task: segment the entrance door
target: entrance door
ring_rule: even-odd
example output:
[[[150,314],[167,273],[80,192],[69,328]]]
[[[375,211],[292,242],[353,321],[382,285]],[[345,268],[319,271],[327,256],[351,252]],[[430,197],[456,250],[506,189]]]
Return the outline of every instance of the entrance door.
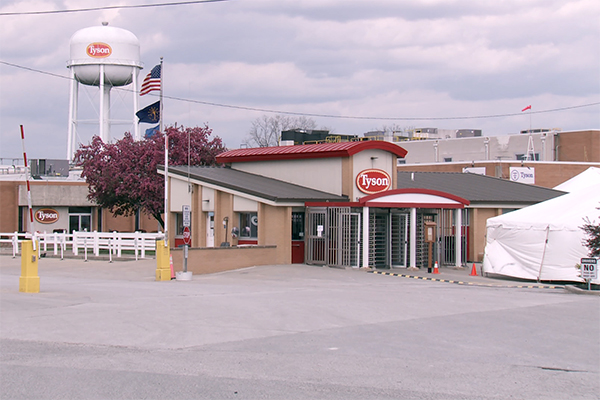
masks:
[[[407,267],[408,251],[408,236],[409,232],[408,228],[409,214],[387,209],[372,209],[369,216],[370,230],[370,245],[369,247],[370,265],[380,268]]]
[[[403,213],[391,213],[391,235],[390,256],[391,258],[390,263],[391,267],[398,267],[405,268],[407,267],[408,239],[408,228],[409,214]]]
[[[207,214],[206,227],[206,247],[214,247],[214,212],[208,212]]]
[[[91,207],[69,207],[69,232],[78,231],[91,231],[91,217],[92,219]]]
[[[291,260],[293,264],[304,263],[304,259],[305,247],[304,243],[305,217],[305,212],[298,212],[294,211],[292,214],[292,243]]]
[[[311,264],[325,265],[327,261],[326,258],[327,251],[326,240],[327,233],[326,228],[327,217],[326,208],[309,208],[307,214],[306,247],[306,261]]]
[[[306,262],[310,264],[318,264],[339,267],[356,267],[360,266],[361,232],[361,213],[352,213],[350,207],[331,207],[327,208],[309,208],[307,212],[306,255]]]

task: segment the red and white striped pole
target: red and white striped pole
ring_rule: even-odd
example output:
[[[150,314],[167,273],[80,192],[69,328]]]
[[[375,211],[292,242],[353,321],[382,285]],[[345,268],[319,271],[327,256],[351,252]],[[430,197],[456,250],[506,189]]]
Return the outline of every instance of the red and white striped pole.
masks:
[[[27,189],[27,195],[29,215],[29,231],[31,232],[33,244],[33,248],[35,251],[35,239],[33,233],[33,213],[32,206],[30,185],[29,178],[27,157],[26,154],[25,147],[24,130],[23,125],[20,125],[24,162],[26,179]]]

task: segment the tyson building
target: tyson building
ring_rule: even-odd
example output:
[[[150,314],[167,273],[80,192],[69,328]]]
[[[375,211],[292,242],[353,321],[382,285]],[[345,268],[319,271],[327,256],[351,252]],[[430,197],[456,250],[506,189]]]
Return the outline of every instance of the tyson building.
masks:
[[[397,173],[397,159],[406,156],[407,150],[393,143],[380,141],[357,141],[350,142],[239,149],[222,153],[216,159],[226,167],[192,167],[182,166],[169,168],[169,242],[178,248],[183,242],[183,206],[191,206],[191,248],[187,269],[196,273],[209,272],[255,265],[301,263],[339,267],[428,267],[436,261],[442,266],[461,266],[470,261],[478,261],[485,244],[485,236],[478,237],[478,228],[488,217],[558,196],[563,192],[472,174]],[[173,256],[177,260],[183,255],[175,249]],[[159,172],[164,175],[164,168],[159,166]]]

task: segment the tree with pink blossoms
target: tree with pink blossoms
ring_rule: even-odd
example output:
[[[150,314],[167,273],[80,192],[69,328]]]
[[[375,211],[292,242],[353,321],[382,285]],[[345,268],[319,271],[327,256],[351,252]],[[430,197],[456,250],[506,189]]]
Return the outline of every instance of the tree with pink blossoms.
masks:
[[[154,217],[164,227],[162,215],[164,211],[164,177],[157,172],[157,166],[164,164],[165,139],[163,133],[159,132],[151,137],[140,141],[135,141],[129,132],[123,138],[113,143],[104,143],[99,136],[94,136],[89,145],[81,145],[74,158],[75,164],[83,169],[82,174],[89,186],[88,198],[115,215],[130,216],[139,211]],[[166,128],[169,147],[169,165],[188,165],[188,157],[190,166],[216,166],[216,156],[226,150],[220,137],[210,138],[212,131],[208,126],[188,128],[176,125]]]

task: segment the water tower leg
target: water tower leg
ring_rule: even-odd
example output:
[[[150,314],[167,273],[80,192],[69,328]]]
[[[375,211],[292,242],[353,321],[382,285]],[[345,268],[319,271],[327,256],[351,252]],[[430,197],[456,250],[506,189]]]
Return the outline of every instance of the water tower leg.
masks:
[[[104,135],[102,138],[105,143],[111,142],[110,118],[110,92],[112,88],[111,84],[106,84],[105,82],[104,89],[104,97],[103,95],[104,101],[104,107],[103,105],[104,114],[101,115],[102,119],[103,129]]]
[[[76,115],[78,104],[78,83],[75,79],[74,71],[71,68],[70,73],[71,80],[70,85],[69,112],[68,131],[67,158],[70,162],[72,160],[74,155],[76,132],[75,126]]]

